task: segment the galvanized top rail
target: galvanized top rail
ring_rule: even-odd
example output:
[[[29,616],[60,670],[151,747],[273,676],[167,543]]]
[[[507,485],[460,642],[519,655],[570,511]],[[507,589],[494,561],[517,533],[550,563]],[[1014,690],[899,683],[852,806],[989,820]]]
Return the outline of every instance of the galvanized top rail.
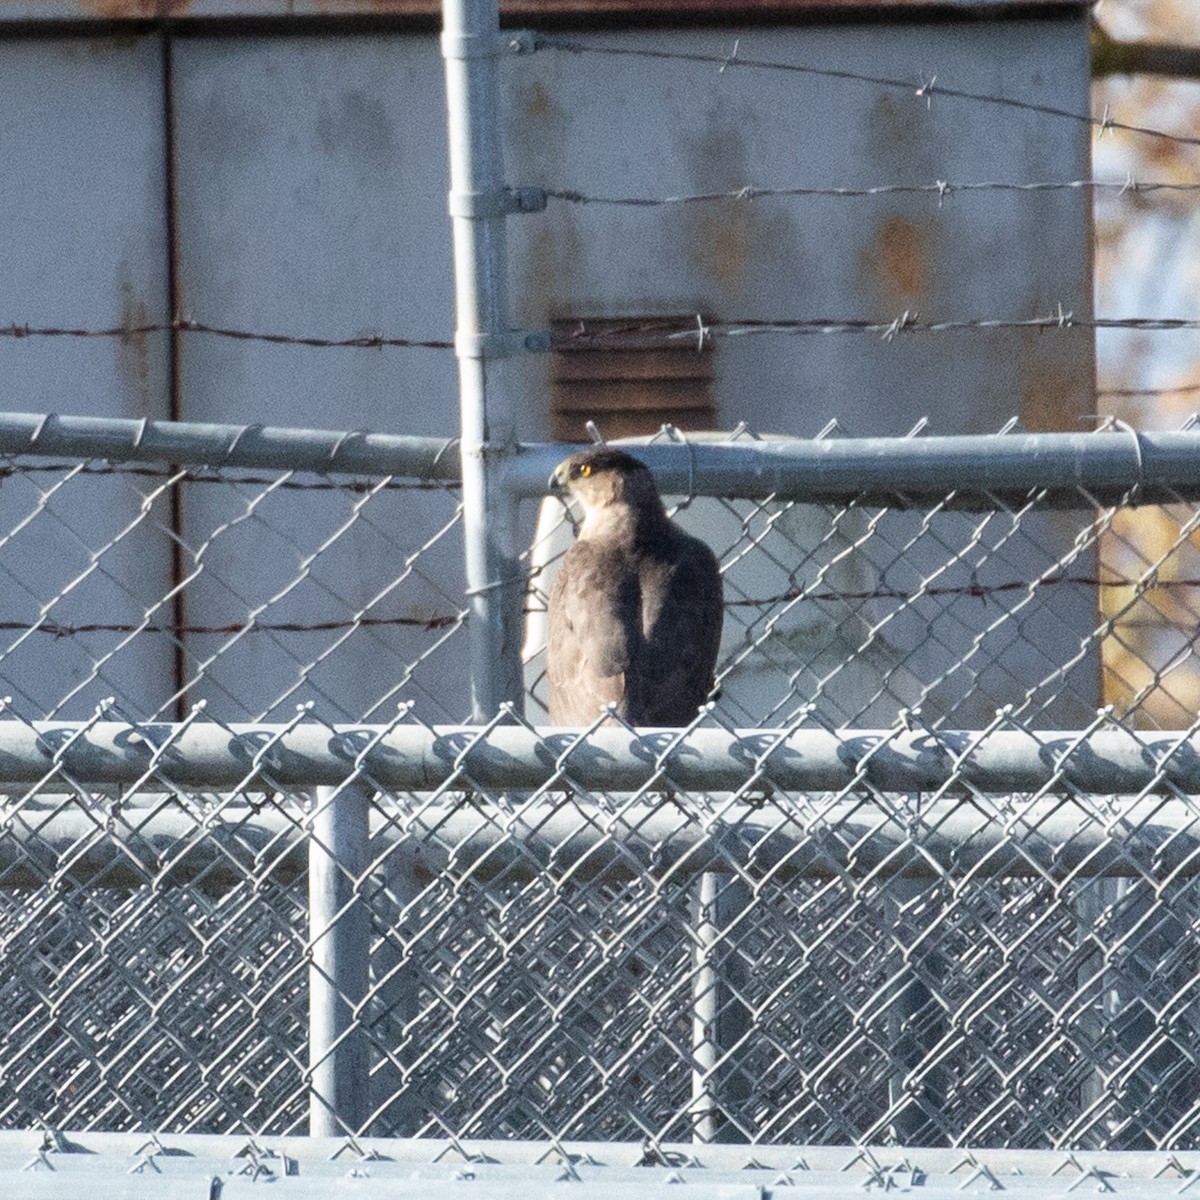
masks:
[[[773,437],[715,441],[711,435],[689,435],[686,443],[658,441],[638,447],[636,454],[655,472],[664,493],[843,504],[851,501],[895,507],[920,507],[942,503],[954,492],[950,507],[974,509],[1029,503],[1031,492],[1044,491],[1037,503],[1046,507],[1088,507],[1095,503],[1150,504],[1200,498],[1200,430],[1159,433],[1021,433],[911,438],[782,439]],[[550,471],[570,449],[551,445],[524,445],[509,471],[513,486],[524,496],[542,495]]]
[[[638,445],[637,455],[654,470],[665,493],[834,503],[859,502],[918,507],[947,501],[964,509],[1028,503],[1034,491],[1045,506],[1086,507],[1094,503],[1148,504],[1200,499],[1200,429],[1180,432],[971,435],[920,438],[794,439],[711,434]],[[397,476],[450,484],[461,481],[456,439],[374,433],[13,413],[0,414],[0,454],[229,467],[252,467],[316,472]],[[545,494],[550,470],[575,447],[537,442],[519,446],[506,465],[504,478],[515,496],[532,499]]]
[[[431,727],[415,722],[380,725],[328,725],[318,721],[287,724],[226,725],[199,719],[182,723],[0,721],[0,782],[35,785],[55,778],[101,785],[138,785],[151,778],[183,786],[244,787],[256,782],[285,787],[337,786],[363,776],[379,787],[421,791],[456,785],[533,791],[563,780],[588,789],[627,791],[663,784],[701,791],[738,791],[760,776],[765,786],[798,791],[837,790],[860,785],[891,792],[932,792],[948,787],[984,793],[1034,792],[1060,786],[1075,793],[1134,794],[1153,791],[1200,794],[1200,732],[1132,732],[1115,726],[1080,732],[999,728],[985,731],[769,729],[632,730],[612,725],[586,731],[520,725]]]
[[[108,460],[114,462],[151,462],[220,467],[264,468],[336,473],[407,476],[432,481],[458,482],[460,474],[455,438],[416,437],[364,432],[315,430],[257,425],[210,424],[9,412],[0,414],[0,454]]]

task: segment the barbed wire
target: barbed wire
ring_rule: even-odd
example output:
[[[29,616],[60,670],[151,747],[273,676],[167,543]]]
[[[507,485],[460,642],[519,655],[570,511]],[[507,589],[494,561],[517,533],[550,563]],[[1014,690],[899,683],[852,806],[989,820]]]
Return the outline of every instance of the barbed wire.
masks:
[[[220,625],[98,622],[71,625],[47,621],[36,622],[0,621],[0,632],[40,632],[56,639],[92,633],[150,634],[174,636],[221,636],[249,632],[274,633],[317,633],[381,627],[413,627],[434,633],[465,622],[470,614],[465,610],[455,614],[438,614],[427,617],[360,618],[309,622],[232,622]],[[1105,588],[1130,588],[1144,591],[1200,588],[1200,577],[1167,580],[1157,579],[1153,582],[1123,577],[1104,579],[1088,575],[1062,575],[1039,580],[1012,580],[994,584],[939,585],[914,591],[892,588],[865,589],[856,591],[826,590],[814,592],[801,585],[769,597],[725,600],[725,608],[768,607],[801,599],[817,602],[850,602],[887,599],[908,602],[929,597],[963,597],[986,599],[993,595],[1060,585]],[[524,615],[545,611],[540,607],[523,609]]]
[[[390,479],[382,482],[359,479],[336,480],[323,477],[309,480],[290,478],[281,480],[278,476],[223,474],[221,467],[209,467],[202,470],[176,470],[142,465],[64,462],[40,462],[0,464],[0,482],[7,478],[35,474],[64,474],[99,476],[129,476],[171,480],[177,482],[256,486],[269,486],[274,490],[323,491],[343,491],[356,494],[374,493],[382,491],[440,491],[461,489],[461,483],[456,480],[426,480]]]
[[[1159,397],[1177,394],[1189,394],[1200,393],[1200,383],[1177,386],[1170,386],[1155,388],[1111,388],[1099,389],[1096,394],[1098,398],[1120,398]]]
[[[1200,193],[1200,182],[1139,181],[1131,176],[1123,180],[1084,179],[1028,182],[986,181],[959,183],[941,180],[925,184],[894,184],[859,187],[811,187],[807,186],[767,187],[748,186],[721,191],[652,197],[642,196],[598,196],[572,190],[543,189],[547,197],[571,204],[636,207],[654,207],[775,198],[865,198],[898,195],[937,195],[939,202],[956,194],[999,191],[1003,192],[1034,193],[1060,191],[1112,191],[1118,194],[1165,192]]]
[[[1039,317],[1011,319],[974,318],[939,321],[922,321],[916,314],[908,312],[889,322],[862,320],[829,321],[820,319],[772,320],[736,320],[713,322],[706,327],[717,336],[740,336],[761,333],[876,333],[888,338],[904,332],[928,333],[1018,329],[1126,329],[1146,332],[1189,331],[1200,329],[1200,320],[1188,318],[1080,318],[1065,309]],[[676,333],[669,336],[677,340],[687,335]]]
[[[1126,588],[1147,592],[1159,590],[1191,589],[1200,587],[1200,577],[1148,581],[1125,577],[1101,578],[1094,575],[1063,575],[1034,580],[1012,580],[994,584],[982,584],[976,581],[960,585],[937,585],[915,591],[891,588],[866,589],[858,591],[834,591],[810,592],[803,585],[766,598],[747,598],[725,601],[725,607],[769,607],[799,599],[826,602],[890,599],[909,601],[927,597],[962,597],[986,599],[993,595],[1018,591],[1039,590],[1048,586],[1082,586],[1106,589]]]
[[[693,340],[702,349],[708,338],[774,335],[797,336],[828,334],[874,334],[889,342],[903,333],[936,333],[1020,330],[1126,329],[1145,332],[1188,331],[1200,330],[1200,320],[1185,318],[1082,318],[1061,307],[1055,313],[1029,318],[973,318],[954,320],[924,321],[910,309],[891,320],[814,318],[705,320],[698,313],[694,325],[664,330],[661,322],[637,322],[591,331],[584,320],[568,333],[558,333],[552,340],[551,349],[645,348]]]
[[[126,338],[165,332],[199,333],[233,340],[321,348],[414,348],[454,350],[454,342],[450,340],[428,340],[370,334],[339,338],[260,332],[213,325],[187,318],[176,318],[168,321],[94,328],[81,327],[41,326],[14,323],[0,327],[0,337],[19,339],[39,337],[50,338],[96,338],[113,337]]]
[[[628,46],[592,45],[538,34],[535,47],[580,55],[641,58],[650,60],[687,62],[718,67],[721,72],[734,68],[775,71],[862,83],[906,92],[930,102],[934,96],[1026,111],[1086,125],[1100,131],[1117,130],[1183,145],[1200,146],[1200,137],[1175,134],[1160,129],[1117,121],[1110,117],[1107,111],[1101,117],[1077,112],[1051,105],[938,85],[936,75],[920,79],[915,88],[913,81],[835,68],[827,68],[740,56],[736,41],[732,54],[723,55]]]
[[[221,625],[185,625],[146,623],[111,623],[95,622],[73,625],[45,621],[34,624],[15,621],[0,622],[0,632],[30,632],[47,634],[56,639],[92,633],[137,634],[163,634],[175,637],[212,635],[219,636],[250,632],[275,633],[316,633],[380,627],[411,627],[433,632],[466,622],[468,613],[464,611],[457,614],[441,614],[425,617],[367,618],[310,622],[232,622]]]
[[[680,328],[678,319],[628,323],[592,332],[584,319],[569,333],[552,333],[550,350],[590,348],[633,348],[699,338],[701,345],[709,337],[731,337],[767,334],[878,334],[888,341],[901,333],[937,333],[1029,329],[1118,329],[1147,332],[1200,330],[1200,320],[1185,318],[1151,318],[1137,317],[1083,318],[1061,307],[1057,312],[1029,318],[966,318],[957,320],[923,321],[916,312],[907,311],[892,320],[820,318],[697,320],[697,325]],[[131,326],[87,328],[38,327],[27,325],[0,326],[0,337],[33,338],[41,337],[124,338],[145,333],[183,329],[243,340],[312,347],[343,348],[415,347],[453,349],[453,342],[425,342],[371,335],[357,338],[340,339],[258,333],[189,323],[168,322]],[[396,484],[400,487],[427,486],[418,484]]]

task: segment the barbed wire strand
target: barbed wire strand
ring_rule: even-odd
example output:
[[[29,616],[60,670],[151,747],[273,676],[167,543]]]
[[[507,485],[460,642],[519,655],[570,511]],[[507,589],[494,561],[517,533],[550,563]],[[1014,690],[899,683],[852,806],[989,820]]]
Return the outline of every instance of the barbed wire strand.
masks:
[[[698,329],[694,322],[680,328],[674,319],[633,322],[593,332],[588,330],[586,320],[570,332],[551,335],[551,350],[648,346],[700,337],[732,337],[765,334],[877,334],[889,340],[903,332],[932,333],[1029,329],[1118,329],[1147,332],[1200,330],[1200,320],[1185,318],[1153,318],[1137,317],[1085,318],[1061,308],[1057,312],[1030,318],[969,318],[957,320],[925,321],[910,310],[891,320],[822,318],[738,319],[703,321]],[[293,336],[170,322],[131,326],[87,328],[38,327],[29,325],[0,326],[0,337],[33,338],[41,337],[120,338],[180,328],[242,340],[314,347],[347,348],[414,347],[453,349],[453,342],[418,341],[375,335],[343,339]]]
[[[1089,329],[1094,330],[1119,329],[1149,332],[1190,331],[1200,330],[1200,320],[1188,318],[1082,318],[1065,309],[1055,314],[1023,319],[983,318],[923,322],[916,314],[906,313],[890,322],[863,320],[828,321],[820,319],[754,320],[734,320],[714,322],[705,328],[715,336],[740,336],[764,333],[804,334],[813,333],[878,333],[887,339],[905,332],[928,333],[999,330],[1040,329]],[[668,334],[673,340],[696,335],[689,332]]]
[[[1129,176],[1124,180],[1084,179],[1028,182],[984,181],[962,183],[940,180],[925,184],[892,184],[861,187],[812,187],[808,186],[766,187],[748,186],[722,191],[649,197],[645,196],[599,196],[573,190],[543,189],[548,198],[579,205],[654,207],[791,197],[832,198],[865,198],[898,195],[936,195],[939,200],[961,193],[992,192],[1040,193],[1059,191],[1112,191],[1120,194],[1165,192],[1200,193],[1200,182],[1140,181]]]
[[[933,333],[1028,330],[1124,329],[1142,331],[1200,331],[1200,320],[1185,318],[1082,318],[1060,306],[1058,312],[1030,318],[978,318],[954,320],[923,321],[916,312],[906,311],[892,320],[815,318],[793,319],[737,319],[702,321],[700,338],[774,335],[801,336],[826,334],[870,334],[890,341],[904,333]],[[552,341],[553,349],[643,348],[697,340],[697,326],[693,324],[665,330],[662,322],[629,323],[592,332],[584,320],[568,333],[556,335]]]
[[[317,633],[359,628],[410,627],[432,632],[465,622],[467,615],[466,611],[456,614],[440,614],[428,617],[368,618],[311,622],[232,622],[221,625],[196,625],[112,623],[95,622],[73,625],[42,621],[35,624],[13,621],[0,622],[0,631],[32,631],[60,638],[91,633],[148,634],[164,634],[176,637],[213,635],[218,636],[249,632],[276,633]]]
[[[32,631],[60,638],[90,633],[163,634],[174,636],[216,636],[250,632],[275,633],[318,633],[360,628],[411,627],[433,632],[466,622],[469,614],[465,611],[455,614],[441,614],[428,617],[365,618],[311,622],[232,622],[220,625],[190,625],[95,622],[73,625],[45,621],[34,624],[14,621],[0,622],[0,631]],[[1200,588],[1200,577],[1169,580],[1157,579],[1152,585],[1133,578],[1102,579],[1096,576],[1064,575],[1035,581],[1013,580],[995,584],[940,585],[915,592],[890,587],[855,591],[826,590],[810,593],[803,585],[769,597],[726,600],[725,608],[767,607],[800,599],[817,602],[852,602],[882,599],[910,601],[926,598],[959,596],[986,599],[993,595],[1058,585],[1134,589],[1147,591]],[[544,610],[536,608],[524,610],[526,615]]]
[[[170,479],[176,482],[256,486],[270,486],[277,490],[320,491],[344,491],[357,494],[385,491],[429,491],[458,490],[462,484],[456,480],[390,480],[380,483],[364,479],[335,480],[323,477],[310,480],[290,479],[279,480],[278,476],[223,474],[219,466],[196,470],[171,471],[163,468],[130,464],[116,464],[64,462],[30,462],[0,465],[0,482],[11,477],[36,474],[60,474],[71,472],[76,475],[99,476],[127,476]]]
[[[373,334],[336,338],[249,331],[242,329],[213,325],[187,318],[179,318],[168,321],[94,328],[54,326],[38,326],[14,323],[0,327],[0,337],[19,339],[38,337],[55,338],[90,338],[113,337],[127,338],[165,332],[197,333],[241,341],[320,348],[419,348],[443,350],[454,350],[454,341],[416,339]]]
[[[607,45],[589,45],[564,39],[537,35],[536,48],[555,50],[573,54],[641,58],[649,60],[687,62],[718,67],[722,71],[735,68],[775,71],[862,83],[910,93],[927,101],[935,97],[979,103],[1025,111],[1086,125],[1100,131],[1117,130],[1183,145],[1200,146],[1200,137],[1174,134],[1164,130],[1114,120],[1106,113],[1098,117],[1046,104],[945,86],[937,83],[936,76],[917,82],[843,69],[827,68],[748,57],[736,53],[727,55]]]
[[[1200,383],[1175,386],[1167,386],[1156,388],[1107,388],[1099,389],[1096,394],[1098,398],[1122,398],[1159,397],[1177,394],[1189,394],[1200,393]]]
[[[837,591],[809,592],[802,586],[766,598],[747,598],[725,601],[725,607],[767,607],[799,599],[826,602],[890,599],[907,601],[931,597],[962,597],[986,599],[993,595],[1017,591],[1040,590],[1047,586],[1082,586],[1109,589],[1139,589],[1144,593],[1159,590],[1187,589],[1200,587],[1200,577],[1168,580],[1157,579],[1152,583],[1127,577],[1101,578],[1091,575],[1061,575],[1038,580],[1012,580],[994,584],[971,583],[960,585],[942,585],[926,588],[916,592],[892,588],[865,589],[858,591]]]

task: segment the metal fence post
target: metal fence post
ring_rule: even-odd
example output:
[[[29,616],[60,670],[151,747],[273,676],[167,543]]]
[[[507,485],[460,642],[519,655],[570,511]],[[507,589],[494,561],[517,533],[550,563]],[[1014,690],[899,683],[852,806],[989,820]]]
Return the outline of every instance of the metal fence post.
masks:
[[[738,1061],[738,1050],[750,1027],[752,1017],[738,994],[744,976],[732,931],[753,904],[751,887],[736,874],[706,870],[694,886],[694,907],[696,944],[693,983],[693,1053],[692,1098],[693,1141],[699,1144],[748,1141],[735,1116],[750,1094],[749,1082]]]
[[[888,1104],[892,1115],[886,1135],[900,1147],[943,1145],[944,1139],[939,1128],[945,1101],[943,1071],[926,1060],[945,1032],[935,992],[928,980],[946,978],[948,973],[940,955],[922,943],[922,933],[942,917],[943,908],[938,899],[926,898],[927,881],[901,877],[890,880],[885,902],[886,937],[903,960],[894,973],[885,1001],[885,1034],[891,1060],[891,1072],[888,1083]]]
[[[308,870],[310,939],[309,998],[310,1130],[311,1136],[330,1136],[359,1132],[366,1118],[368,1106],[368,1060],[359,1011],[368,991],[370,936],[368,908],[355,893],[368,864],[370,793],[360,784],[351,784],[338,788],[316,788]]]
[[[370,1093],[372,1113],[368,1132],[378,1137],[415,1137],[423,1116],[423,1099],[409,1072],[416,1054],[409,1025],[416,1018],[419,1007],[419,975],[412,947],[417,920],[412,908],[422,889],[410,855],[395,853],[376,865],[372,877],[373,952],[371,958],[372,1001],[367,1019],[372,1044]]]
[[[504,378],[505,359],[524,343],[508,326],[505,214],[516,210],[515,193],[505,187],[498,124],[497,60],[509,44],[500,37],[497,0],[444,0],[442,47],[445,66],[450,174],[449,204],[452,224],[456,291],[456,351],[459,367],[465,568],[472,667],[472,721],[485,722],[505,700],[521,708],[523,685],[520,656],[522,588],[517,560],[516,497],[502,476],[506,460],[516,448],[514,417]]]

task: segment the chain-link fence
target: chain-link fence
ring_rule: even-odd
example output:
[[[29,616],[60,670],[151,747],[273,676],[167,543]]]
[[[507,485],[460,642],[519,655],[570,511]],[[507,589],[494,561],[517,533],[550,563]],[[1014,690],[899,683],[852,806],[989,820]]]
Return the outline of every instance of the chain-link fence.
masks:
[[[471,710],[455,455],[447,442],[193,428],[188,441],[164,426],[5,420],[1,522],[4,830],[0,837],[0,1125],[286,1134],[317,1126],[383,1136],[1117,1148],[1188,1148],[1200,1141],[1200,1020],[1195,1002],[1200,769],[1193,617],[1200,434],[763,442],[745,434],[643,447],[686,522],[718,550],[727,586],[720,698],[687,732],[640,733],[607,723],[581,733],[545,728],[541,664],[545,584],[570,533],[559,501],[524,505],[527,711],[505,710],[490,727],[456,726]],[[531,480],[557,449],[527,447]]]

